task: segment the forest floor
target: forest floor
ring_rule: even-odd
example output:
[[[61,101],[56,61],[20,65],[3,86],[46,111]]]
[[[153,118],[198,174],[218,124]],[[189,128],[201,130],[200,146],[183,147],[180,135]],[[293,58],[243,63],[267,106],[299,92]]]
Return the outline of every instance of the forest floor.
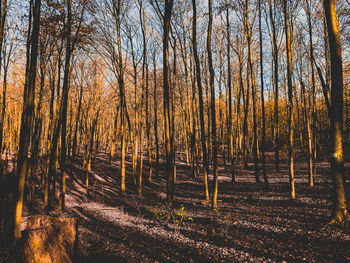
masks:
[[[308,187],[307,166],[305,162],[295,164],[296,199],[292,201],[289,196],[289,181],[287,161],[281,161],[280,173],[275,172],[272,155],[268,157],[268,175],[270,186],[267,190],[264,184],[255,184],[254,167],[250,162],[247,171],[240,164],[236,168],[236,183],[232,186],[229,165],[224,166],[221,160],[219,167],[219,203],[217,211],[211,211],[211,204],[203,201],[203,185],[202,178],[191,178],[191,169],[182,161],[177,161],[176,198],[173,210],[168,210],[165,204],[166,196],[166,174],[161,170],[158,178],[153,177],[152,182],[148,182],[148,163],[144,161],[144,176],[142,196],[139,196],[133,183],[131,156],[127,158],[127,196],[120,196],[120,177],[119,160],[114,161],[111,167],[107,154],[100,153],[97,157],[89,176],[90,194],[87,199],[85,192],[85,172],[80,161],[69,164],[69,175],[67,179],[66,214],[78,218],[78,262],[303,262],[350,262],[350,228],[349,223],[336,226],[327,224],[331,217],[331,181],[329,163],[319,161],[316,166],[315,187]],[[347,181],[346,187],[349,194],[349,175],[350,167],[346,166]],[[25,220],[29,214],[25,208],[23,227],[25,229]],[[171,221],[165,220],[169,213]],[[40,209],[34,213],[41,213]]]

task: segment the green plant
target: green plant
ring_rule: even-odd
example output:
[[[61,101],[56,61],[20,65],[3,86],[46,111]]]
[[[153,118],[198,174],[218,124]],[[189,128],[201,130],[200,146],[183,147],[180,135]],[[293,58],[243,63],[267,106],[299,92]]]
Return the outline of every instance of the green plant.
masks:
[[[171,219],[172,221],[181,223],[181,224],[187,221],[191,221],[192,222],[194,221],[193,217],[189,216],[189,215],[185,210],[185,208],[182,203],[179,209],[170,209],[167,207],[162,207],[164,208],[159,210],[157,209],[153,211],[152,211],[156,219],[161,221]]]

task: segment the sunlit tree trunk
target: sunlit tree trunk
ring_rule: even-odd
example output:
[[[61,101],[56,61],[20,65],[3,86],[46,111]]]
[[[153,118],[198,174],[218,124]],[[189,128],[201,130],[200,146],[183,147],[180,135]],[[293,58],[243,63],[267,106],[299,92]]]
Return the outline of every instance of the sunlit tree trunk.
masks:
[[[225,167],[226,160],[225,162],[225,142],[224,133],[225,125],[224,114],[222,108],[222,101],[223,97],[222,90],[223,68],[223,41],[221,41],[221,45],[219,51],[219,77],[218,82],[219,94],[219,98],[218,102],[219,106],[219,133],[217,141],[218,141],[218,148],[220,144],[220,151],[223,156],[223,162]]]
[[[120,189],[121,195],[126,195],[125,182],[125,167],[126,145],[126,132],[125,125],[126,127],[125,120],[126,110],[124,83],[124,72],[122,55],[121,38],[120,22],[121,10],[122,1],[120,0],[116,3],[114,0],[113,6],[116,17],[117,40],[118,56],[118,81],[120,101],[120,114],[121,124],[120,122],[121,128],[121,182]]]
[[[146,35],[146,31],[144,18],[145,18],[142,2],[140,0],[139,14],[142,34],[143,44],[142,67],[141,91],[143,94],[141,95],[140,116],[141,118],[139,122],[140,128],[140,152],[139,165],[137,185],[138,193],[140,197],[142,194],[143,170],[143,160],[144,138],[144,123],[146,124],[146,129],[149,127],[147,114],[148,110],[148,79],[147,52]],[[146,133],[147,137],[147,145],[149,142],[149,132],[147,129]],[[144,97],[146,97],[146,102],[144,105]],[[146,115],[143,115],[144,111],[144,106]],[[147,120],[144,122],[144,118]]]
[[[131,142],[132,142],[132,159],[133,175],[133,179],[135,186],[137,183],[137,169],[138,161],[139,139],[140,126],[139,119],[139,102],[139,98],[140,96],[138,92],[138,86],[137,67],[137,63],[136,61],[134,48],[132,34],[131,36],[131,32],[129,32],[129,37],[131,53],[132,61],[133,72],[134,88],[134,99],[135,107],[134,105],[135,116],[134,127],[134,131]]]
[[[333,217],[332,222],[341,222],[348,219],[346,192],[344,185],[344,170],[343,147],[343,77],[342,54],[338,20],[336,14],[336,10],[334,0],[324,0],[324,8],[327,24],[328,38],[330,51],[331,73],[331,130],[330,134],[331,142],[330,148],[331,156],[331,171],[334,188],[333,201]]]

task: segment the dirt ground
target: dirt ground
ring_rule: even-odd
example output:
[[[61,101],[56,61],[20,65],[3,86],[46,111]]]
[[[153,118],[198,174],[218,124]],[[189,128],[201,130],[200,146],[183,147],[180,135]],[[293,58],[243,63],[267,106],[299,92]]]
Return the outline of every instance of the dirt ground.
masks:
[[[80,161],[69,164],[69,176],[67,180],[66,214],[77,217],[79,221],[78,228],[79,249],[77,262],[303,262],[350,262],[350,231],[349,222],[338,226],[328,225],[331,215],[331,180],[328,162],[318,162],[316,166],[315,187],[308,187],[306,162],[296,163],[295,167],[296,185],[296,198],[293,202],[289,197],[289,185],[288,166],[286,161],[281,161],[281,169],[279,173],[275,172],[272,155],[268,157],[268,175],[270,186],[267,190],[264,185],[255,183],[253,164],[249,163],[248,170],[244,170],[239,164],[236,169],[236,183],[232,186],[229,165],[224,166],[221,159],[219,167],[219,207],[217,211],[212,211],[209,203],[203,202],[203,185],[202,178],[192,178],[190,169],[180,158],[177,162],[176,199],[173,210],[166,207],[166,176],[161,170],[158,178],[153,176],[152,183],[148,181],[148,162],[144,161],[144,176],[142,196],[138,195],[132,180],[132,167],[130,155],[127,161],[127,196],[119,195],[120,183],[120,172],[118,159],[110,166],[107,154],[100,153],[97,158],[89,175],[90,183],[89,197],[86,197],[84,184],[86,171],[82,169]],[[349,175],[350,167],[346,166],[346,187],[349,194]],[[0,256],[0,261],[9,262],[9,257]],[[41,207],[41,198],[38,194],[38,204],[34,207]],[[29,213],[26,208],[24,215],[25,220]],[[42,213],[39,208],[34,213]],[[172,220],[166,221],[167,215]]]

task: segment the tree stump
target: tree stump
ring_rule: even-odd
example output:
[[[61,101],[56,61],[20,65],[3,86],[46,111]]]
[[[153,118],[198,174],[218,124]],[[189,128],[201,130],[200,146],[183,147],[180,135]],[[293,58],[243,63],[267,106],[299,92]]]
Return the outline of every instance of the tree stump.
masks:
[[[36,215],[29,218],[27,222],[27,228],[24,232],[22,237],[23,241],[23,252],[24,262],[29,263],[64,263],[72,262],[76,243],[77,233],[77,220],[74,218],[54,217],[43,215]]]

